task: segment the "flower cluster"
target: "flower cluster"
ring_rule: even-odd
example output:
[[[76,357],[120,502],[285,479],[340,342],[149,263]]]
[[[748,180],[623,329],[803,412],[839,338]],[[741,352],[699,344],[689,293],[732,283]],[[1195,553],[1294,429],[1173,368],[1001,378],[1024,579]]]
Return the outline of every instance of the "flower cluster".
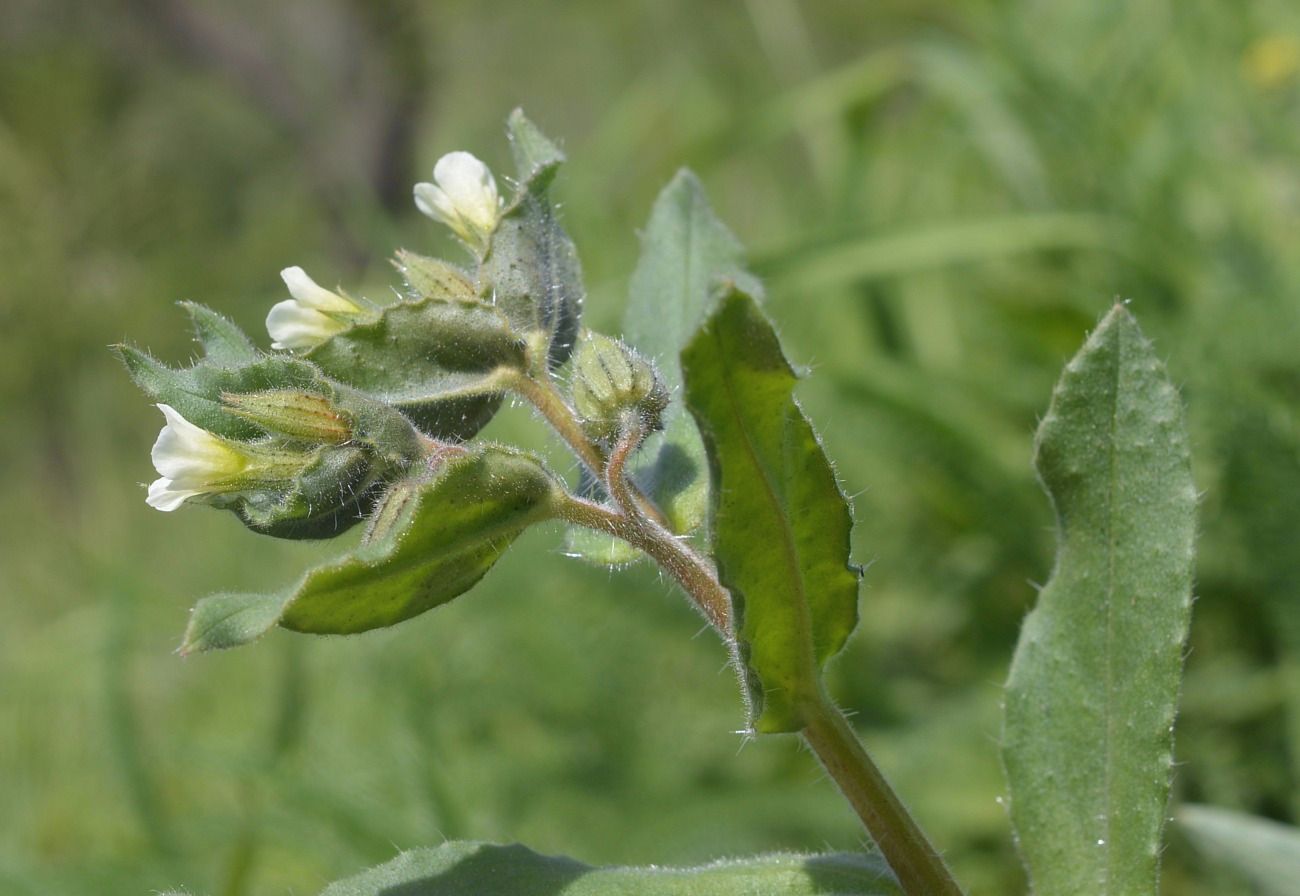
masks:
[[[303,455],[288,456],[259,450],[255,445],[222,437],[192,423],[166,402],[157,404],[167,420],[153,447],[152,459],[159,476],[148,488],[147,504],[163,511],[173,511],[190,499],[203,500],[289,479],[304,465]],[[417,209],[446,226],[480,257],[486,254],[501,215],[502,203],[493,175],[486,165],[470,153],[458,151],[442,156],[433,169],[433,183],[418,183],[413,191]],[[273,349],[299,354],[308,353],[360,322],[376,319],[380,310],[370,303],[322,287],[299,266],[283,268],[280,275],[291,297],[272,306],[265,321]],[[248,418],[247,400],[237,397],[227,410]]]

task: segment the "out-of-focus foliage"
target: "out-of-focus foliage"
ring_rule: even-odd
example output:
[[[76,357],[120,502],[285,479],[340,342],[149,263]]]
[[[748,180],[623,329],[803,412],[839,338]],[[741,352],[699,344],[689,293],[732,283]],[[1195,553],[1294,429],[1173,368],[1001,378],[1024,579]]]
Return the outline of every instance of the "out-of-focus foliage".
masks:
[[[282,290],[276,272],[301,263],[324,285],[376,296],[399,285],[384,259],[395,244],[430,255],[455,250],[413,207],[409,190],[444,150],[467,148],[508,171],[499,120],[517,104],[563,143],[571,162],[553,187],[585,267],[590,324],[614,330],[653,196],[683,163],[701,175],[718,215],[748,246],[793,360],[814,366],[798,393],[856,503],[855,556],[869,561],[860,629],[831,669],[832,689],[962,880],[975,891],[1012,892],[1024,884],[1012,853],[997,760],[999,690],[1019,623],[1051,564],[1050,511],[1030,469],[1030,438],[1061,366],[1116,295],[1128,296],[1188,403],[1195,477],[1203,493],[1196,609],[1176,747],[1175,797],[1300,821],[1300,422],[1300,7],[1282,0],[1105,3],[785,0],[508,3],[9,0],[0,14],[0,390],[7,423],[0,435],[0,890],[22,894],[138,893],[184,885],[197,893],[303,892],[443,837],[512,840],[595,864],[693,863],[757,850],[855,848],[857,823],[795,742],[738,743],[742,712],[721,649],[667,585],[644,568],[614,575],[563,559],[559,531],[526,533],[471,596],[391,631],[335,642],[277,633],[252,650],[182,661],[171,653],[191,602],[211,590],[261,590],[311,565],[323,548],[258,539],[225,515],[194,509],[165,517],[143,505],[156,417],[104,348],[127,337],[173,364],[192,356],[171,301],[202,300],[253,333]],[[1215,873],[1175,838],[1164,866],[1166,893],[1224,893]],[[536,421],[506,408],[487,435],[547,449]]]

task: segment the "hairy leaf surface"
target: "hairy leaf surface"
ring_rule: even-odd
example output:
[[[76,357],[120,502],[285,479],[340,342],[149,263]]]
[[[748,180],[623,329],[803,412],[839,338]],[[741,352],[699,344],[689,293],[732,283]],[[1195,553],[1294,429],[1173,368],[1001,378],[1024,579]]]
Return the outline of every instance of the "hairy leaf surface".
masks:
[[[784,896],[888,896],[900,892],[884,862],[874,855],[856,854],[805,855],[779,854],[719,862],[694,868],[652,867],[592,867],[569,858],[543,856],[521,845],[501,846],[471,842],[450,842],[438,847],[408,851],[387,863],[329,886],[321,896],[510,896],[757,896],[762,893]]]
[[[548,195],[550,183],[565,157],[518,109],[508,118],[507,129],[518,172],[517,193],[505,210],[492,240],[492,247],[480,270],[481,285],[490,292],[484,296],[503,311],[514,329],[532,341],[539,338],[551,368],[560,366],[568,358],[576,341],[584,295],[581,267],[575,246],[559,223],[557,211]]]
[[[1057,513],[1059,546],[1055,570],[1023,627],[1006,688],[1004,757],[1011,794],[1010,813],[1033,887],[1036,893],[1155,894],[1157,885],[1159,844],[1167,804],[1172,756],[1172,731],[1191,605],[1195,496],[1181,403],[1152,348],[1125,307],[1115,306],[1066,368],[1039,429],[1035,463]]]
[[[219,594],[200,601],[194,610],[181,648],[184,653],[238,646],[255,639],[275,625],[301,632],[320,634],[348,634],[394,625],[453,599],[475,585],[523,528],[552,516],[557,482],[532,455],[500,446],[484,445],[444,461],[427,481],[413,480],[395,483],[376,510],[366,540],[348,555],[310,570],[295,587],[273,595]]]
[[[702,433],[712,475],[712,535],[719,576],[732,595],[735,628],[749,688],[751,724],[761,732],[799,731],[804,724],[800,708],[819,698],[821,668],[839,651],[856,624],[859,571],[850,561],[851,511],[819,440],[792,394],[798,378],[783,353],[775,331],[752,298],[733,289],[682,352],[687,404]]]

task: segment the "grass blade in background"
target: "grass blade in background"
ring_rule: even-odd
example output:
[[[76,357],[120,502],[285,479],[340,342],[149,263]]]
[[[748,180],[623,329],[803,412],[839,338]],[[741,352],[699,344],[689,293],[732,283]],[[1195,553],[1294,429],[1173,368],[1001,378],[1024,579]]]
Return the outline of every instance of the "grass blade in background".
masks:
[[[1200,851],[1234,869],[1257,886],[1263,896],[1300,896],[1300,829],[1269,820],[1211,806],[1186,805],[1179,808],[1174,819]]]
[[[569,858],[543,856],[521,845],[501,846],[470,842],[447,842],[440,847],[408,851],[390,862],[329,886],[321,896],[377,896],[400,893],[406,896],[560,896],[747,896],[758,893],[779,893],[785,896],[891,896],[900,892],[883,862],[876,856],[854,854],[809,856],[782,854],[719,862],[697,868],[649,867],[594,868]]]
[[[775,332],[752,298],[733,289],[682,353],[687,404],[703,435],[712,472],[714,552],[720,579],[732,593],[736,632],[749,693],[752,726],[762,732],[800,731],[806,724],[805,707],[821,701],[821,668],[839,651],[856,625],[859,570],[850,563],[851,512],[816,434],[791,393],[798,379],[783,353]]]
[[[1067,366],[1038,432],[1036,466],[1057,512],[1059,545],[1055,570],[1023,628],[1008,681],[1005,710],[1004,756],[1011,797],[1011,816],[1034,892],[1042,895],[1155,893],[1172,758],[1172,730],[1190,614],[1195,500],[1181,400],[1128,309],[1116,305]]]

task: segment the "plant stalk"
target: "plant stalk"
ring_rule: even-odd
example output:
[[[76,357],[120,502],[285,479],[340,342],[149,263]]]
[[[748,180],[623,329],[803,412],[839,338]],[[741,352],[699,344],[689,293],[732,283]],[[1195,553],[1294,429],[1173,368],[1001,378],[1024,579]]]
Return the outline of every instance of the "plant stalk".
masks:
[[[524,377],[528,385],[516,390],[534,404],[589,468],[602,479],[615,505],[599,504],[565,492],[558,514],[567,521],[620,538],[650,556],[679,583],[690,599],[722,637],[734,660],[738,661],[738,645],[732,629],[730,593],[722,585],[711,562],[666,528],[653,505],[637,491],[626,474],[626,464],[644,434],[631,428],[607,454],[589,441],[568,405],[552,386]],[[962,896],[962,892],[944,863],[865,750],[845,717],[823,693],[803,708],[803,738],[857,814],[908,896]]]
[[[962,891],[936,850],[925,836],[868,754],[842,712],[823,695],[820,700],[804,708],[806,725],[801,734],[861,820],[897,878],[904,892],[912,896],[962,896]]]

